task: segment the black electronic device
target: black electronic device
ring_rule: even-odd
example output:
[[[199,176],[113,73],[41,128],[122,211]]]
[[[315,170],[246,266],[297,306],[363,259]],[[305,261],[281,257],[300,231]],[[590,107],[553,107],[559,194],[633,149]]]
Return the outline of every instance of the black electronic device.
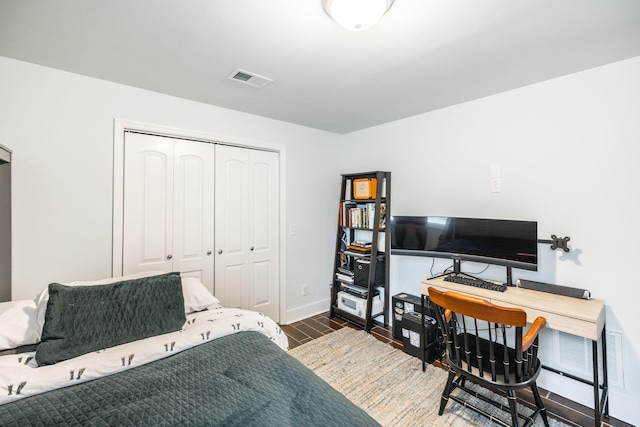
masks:
[[[538,252],[537,222],[533,221],[427,216],[395,216],[391,217],[391,254],[445,258],[454,260],[454,272],[459,272],[460,261],[471,261],[535,271],[537,270]]]
[[[403,332],[402,319],[404,314],[410,312],[415,312],[422,313],[422,308],[421,297],[404,293],[399,293],[399,294],[392,296],[392,316],[393,320],[392,331],[393,338],[400,340],[403,338]],[[435,317],[435,310],[432,316]]]
[[[457,274],[453,273],[444,277],[444,280],[449,282],[471,286],[501,292],[507,291],[507,287],[505,284],[492,282],[466,275]]]
[[[425,340],[424,345],[424,355],[426,363],[432,363],[435,358],[439,358],[438,349],[438,328],[436,320],[430,316],[424,315],[424,328],[421,317],[421,314],[417,312],[407,312],[403,314],[402,324],[404,329],[402,338],[403,344],[403,351],[408,354],[420,358],[420,347],[423,339]]]
[[[358,285],[345,283],[341,283],[341,290],[352,295],[365,299],[367,298],[368,294],[368,288],[364,287]],[[375,296],[379,295],[379,289],[376,289],[373,293],[374,297]]]
[[[590,299],[591,295],[589,290],[559,285],[552,284],[522,279],[517,280],[517,286],[528,289],[561,295],[584,299]]]

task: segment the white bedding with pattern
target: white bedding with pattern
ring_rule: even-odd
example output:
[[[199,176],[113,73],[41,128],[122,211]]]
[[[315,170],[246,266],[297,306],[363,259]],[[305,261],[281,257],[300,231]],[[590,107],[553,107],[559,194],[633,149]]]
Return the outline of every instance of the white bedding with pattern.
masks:
[[[188,314],[186,323],[180,331],[156,336],[90,353],[51,365],[38,367],[33,352],[0,356],[0,405],[22,398],[87,381],[112,374],[163,358],[214,339],[242,331],[259,331],[268,337],[284,350],[288,350],[288,338],[275,322],[261,313],[240,309],[224,308],[219,305],[212,305],[207,310]]]

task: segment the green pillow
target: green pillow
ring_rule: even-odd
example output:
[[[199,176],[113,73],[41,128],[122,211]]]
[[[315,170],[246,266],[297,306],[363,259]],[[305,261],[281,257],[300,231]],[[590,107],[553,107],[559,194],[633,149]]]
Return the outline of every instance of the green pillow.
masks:
[[[52,282],[48,288],[49,295],[42,334],[41,341],[36,350],[36,360],[40,366],[52,364],[84,354],[152,336],[181,330],[186,320],[180,273],[169,273],[163,275],[139,278],[105,285],[87,286],[67,286]]]

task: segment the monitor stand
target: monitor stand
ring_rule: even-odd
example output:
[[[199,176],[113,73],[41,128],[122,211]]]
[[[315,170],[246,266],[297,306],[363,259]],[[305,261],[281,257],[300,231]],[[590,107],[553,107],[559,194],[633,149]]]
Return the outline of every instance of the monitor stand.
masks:
[[[459,259],[453,259],[453,273],[456,274],[461,274],[461,260]]]
[[[448,274],[464,275],[475,279],[476,277],[466,273],[462,273],[460,268],[461,262],[459,259],[453,259],[453,272]],[[506,266],[506,272],[507,278],[504,284],[507,286],[512,287],[517,286],[513,282],[512,267]]]
[[[506,267],[507,280],[506,281],[505,285],[508,286],[512,287],[516,285],[513,284],[512,275],[512,268],[510,267]]]
[[[430,279],[451,275],[460,275],[469,277],[475,279],[479,279],[474,276],[466,273],[461,272],[461,259],[453,259],[453,271],[446,271],[440,274],[430,277]],[[506,273],[507,277],[504,285],[511,287],[515,287],[516,286],[513,281],[512,267],[506,267]]]
[[[474,279],[479,279],[476,277],[467,273],[463,273],[461,270],[461,260],[459,259],[452,259],[453,261],[452,271],[446,271],[444,272],[431,277],[429,278],[432,279],[452,275],[461,276],[465,276]]]

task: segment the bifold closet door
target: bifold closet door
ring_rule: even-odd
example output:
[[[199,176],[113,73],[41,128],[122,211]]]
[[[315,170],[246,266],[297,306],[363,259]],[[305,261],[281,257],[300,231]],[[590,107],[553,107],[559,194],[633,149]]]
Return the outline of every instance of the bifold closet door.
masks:
[[[161,271],[180,271],[185,276],[199,277],[208,289],[213,290],[213,278],[214,258],[213,254],[214,212],[214,146],[211,144],[144,134],[127,133],[125,137],[124,158],[123,268],[123,274],[154,270]]]
[[[277,153],[229,146],[216,145],[215,185],[216,205],[215,230],[216,247],[215,274],[215,293],[225,307],[238,307],[262,312],[276,321],[279,319],[279,222],[278,218],[279,206],[279,169]]]

